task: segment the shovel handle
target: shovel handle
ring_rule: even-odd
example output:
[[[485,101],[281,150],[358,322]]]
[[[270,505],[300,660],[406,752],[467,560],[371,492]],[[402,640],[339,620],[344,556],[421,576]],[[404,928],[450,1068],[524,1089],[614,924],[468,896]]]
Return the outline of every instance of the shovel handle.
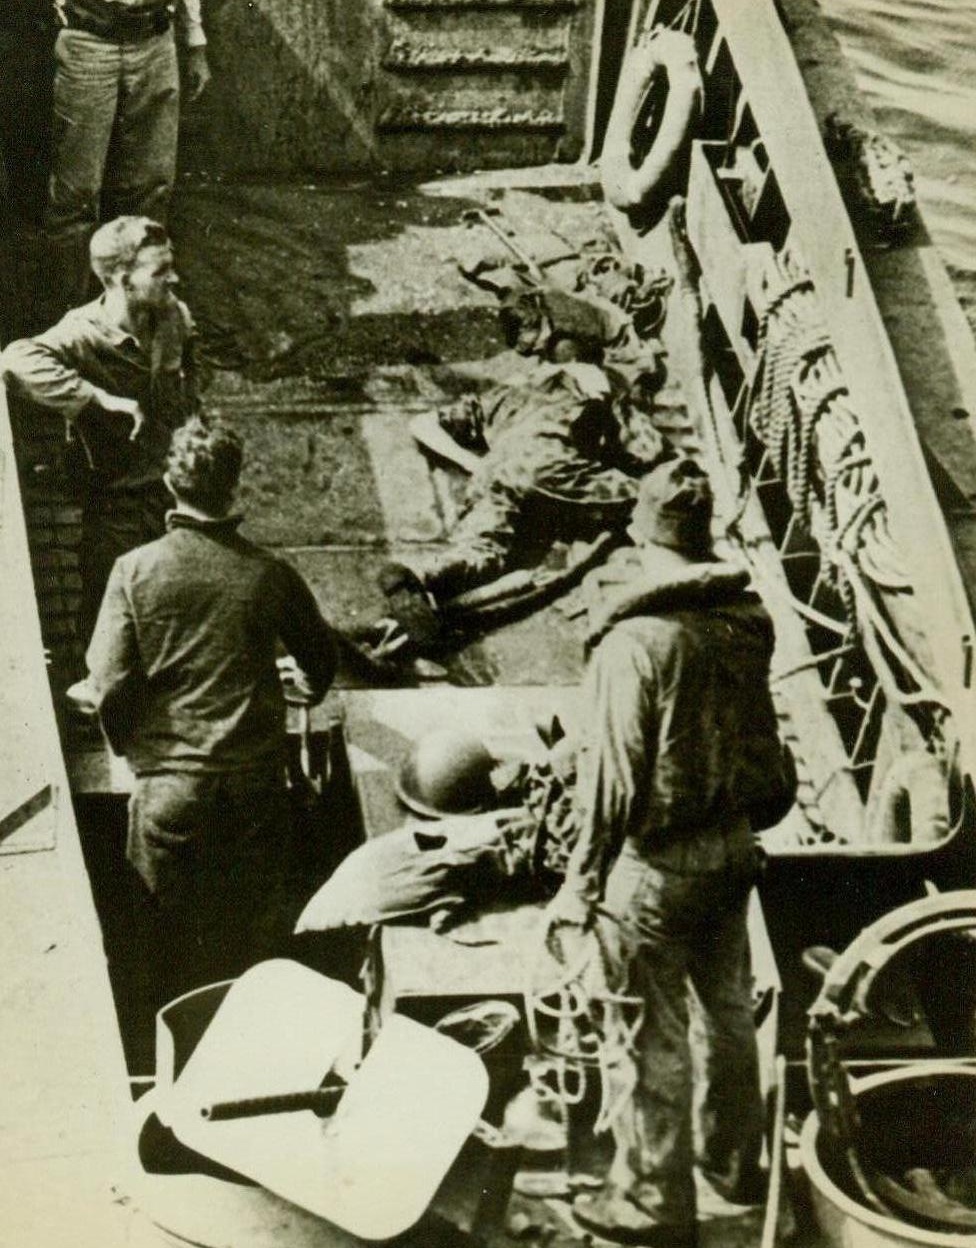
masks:
[[[309,1109],[322,1117],[332,1112],[345,1090],[344,1086],[329,1087],[232,1100],[220,1101],[201,1107],[201,1116],[208,1121],[222,1121]]]

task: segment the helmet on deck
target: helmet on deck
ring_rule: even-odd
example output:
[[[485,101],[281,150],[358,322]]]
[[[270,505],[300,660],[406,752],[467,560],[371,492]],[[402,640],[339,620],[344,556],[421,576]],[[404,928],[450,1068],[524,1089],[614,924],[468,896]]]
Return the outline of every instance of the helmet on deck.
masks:
[[[491,781],[491,774],[496,765],[496,760],[479,737],[453,728],[443,728],[427,732],[415,741],[401,768],[396,787],[397,796],[412,811],[423,816],[433,818],[472,813],[493,807],[496,803],[496,793]]]

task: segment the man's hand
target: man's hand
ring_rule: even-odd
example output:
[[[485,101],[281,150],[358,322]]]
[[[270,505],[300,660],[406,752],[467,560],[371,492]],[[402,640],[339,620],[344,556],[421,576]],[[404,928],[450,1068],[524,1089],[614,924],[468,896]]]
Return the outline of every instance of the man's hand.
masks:
[[[145,416],[137,400],[109,394],[109,393],[96,387],[94,396],[94,400],[104,411],[129,417],[134,424],[129,436],[130,441],[137,437],[145,422]]]
[[[185,80],[186,84],[186,96],[189,102],[194,102],[199,99],[210,80],[211,76],[205,45],[200,45],[189,48],[186,55]]]
[[[276,659],[278,672],[283,688],[286,702],[291,705],[310,707],[317,704],[322,699],[311,686],[304,672],[290,654]]]
[[[546,908],[545,915],[546,921],[550,928],[558,926],[589,927],[594,917],[596,908],[593,902],[571,887],[564,885],[555,896]]]
[[[98,711],[97,697],[96,692],[90,682],[90,678],[86,676],[85,678],[74,683],[65,690],[65,698],[78,714],[87,718],[95,716]]]
[[[575,968],[586,958],[590,945],[590,931],[595,911],[595,905],[570,886],[564,885],[548,905],[543,917],[544,943],[548,953],[562,968]]]

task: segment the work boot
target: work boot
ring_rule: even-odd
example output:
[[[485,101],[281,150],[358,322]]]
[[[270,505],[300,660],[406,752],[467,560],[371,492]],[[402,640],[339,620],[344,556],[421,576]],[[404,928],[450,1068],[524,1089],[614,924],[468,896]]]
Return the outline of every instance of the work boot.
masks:
[[[409,647],[402,649],[400,657],[409,657],[414,653],[422,653],[437,646],[442,640],[442,623],[433,598],[413,571],[404,565],[390,562],[379,571],[378,584],[387,599],[386,618],[395,622],[410,641]]]
[[[696,1167],[695,1171],[696,1201],[699,1220],[704,1221],[741,1217],[764,1207],[766,1196],[766,1184],[763,1176],[758,1175],[748,1183],[740,1184],[735,1191],[726,1194],[710,1181],[703,1172]]]
[[[583,1229],[611,1242],[645,1248],[698,1248],[697,1224],[672,1225],[651,1220],[625,1192],[612,1186],[601,1192],[577,1195],[573,1203],[572,1212],[574,1219]]]

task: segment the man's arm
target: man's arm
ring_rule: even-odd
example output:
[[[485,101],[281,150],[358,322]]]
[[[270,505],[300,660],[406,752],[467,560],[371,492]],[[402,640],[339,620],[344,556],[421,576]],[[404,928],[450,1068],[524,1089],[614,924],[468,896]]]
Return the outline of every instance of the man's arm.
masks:
[[[577,767],[576,808],[580,834],[568,865],[565,881],[552,906],[558,916],[583,923],[602,897],[606,875],[625,838],[640,815],[642,794],[646,794],[654,761],[652,743],[656,736],[656,676],[652,659],[644,647],[621,628],[610,633],[592,655],[583,683],[580,722],[582,726]]]
[[[442,424],[436,412],[419,413],[410,423],[410,431],[415,441],[425,450],[454,464],[470,476],[476,473],[481,465],[483,457],[462,446]]]
[[[74,363],[73,338],[60,323],[35,338],[18,340],[10,344],[0,355],[0,376],[4,383],[19,391],[35,403],[64,415],[72,423],[87,409],[93,406],[130,418],[133,423],[133,437],[143,422],[143,415],[136,400],[111,394],[84,378]]]
[[[118,561],[114,566],[109,579],[86,656],[89,673],[88,683],[92,699],[111,747],[116,754],[125,755],[135,725],[145,683],[131,610]]]
[[[99,389],[83,378],[73,362],[67,337],[60,324],[36,337],[12,342],[0,355],[0,375],[5,383],[19,390],[30,400],[60,413],[71,421],[90,405],[98,401]]]
[[[190,100],[194,102],[200,96],[210,80],[210,71],[206,51],[207,41],[202,22],[201,9],[201,0],[181,0],[178,23],[182,40],[187,51],[186,62],[186,80],[187,94]]]
[[[337,645],[333,631],[322,615],[313,594],[299,574],[289,565],[282,561],[281,566],[284,586],[283,609],[280,633],[281,641],[299,668],[299,684],[304,695],[304,700],[311,704],[319,702],[328,690],[335,675],[338,659]]]

